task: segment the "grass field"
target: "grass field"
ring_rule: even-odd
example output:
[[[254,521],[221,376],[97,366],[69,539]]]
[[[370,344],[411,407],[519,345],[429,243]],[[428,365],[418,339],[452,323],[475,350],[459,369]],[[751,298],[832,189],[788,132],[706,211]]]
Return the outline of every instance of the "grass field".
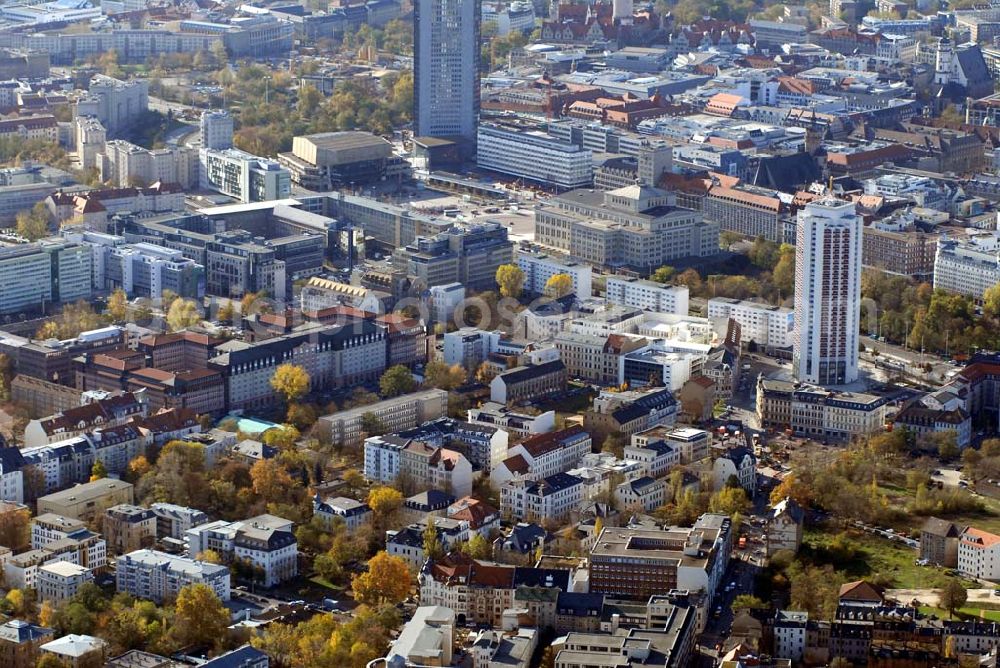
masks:
[[[848,536],[858,550],[853,557],[841,563],[833,563],[828,548],[840,529],[834,526],[808,529],[804,533],[802,556],[821,566],[830,563],[850,580],[869,578],[877,574],[885,576],[893,588],[940,588],[951,579],[943,568],[916,565],[917,551],[905,546],[874,535],[854,530],[848,530]],[[970,582],[963,582],[967,587],[976,585]]]
[[[984,496],[978,496],[987,509],[982,513],[973,513],[961,515],[950,519],[957,524],[962,525],[969,525],[979,529],[994,533],[1000,534],[1000,500]]]
[[[956,611],[954,618],[963,620],[982,619],[995,622],[1000,622],[1000,610],[985,608],[981,608],[975,604],[971,604]],[[948,611],[934,607],[923,606],[918,609],[923,615],[935,615],[941,619],[950,619]]]
[[[959,525],[969,525],[993,533],[1000,534],[1000,500],[986,496],[980,495],[977,499],[982,502],[985,508],[982,512],[973,512],[956,515],[942,516],[942,518],[952,521]],[[887,498],[890,506],[905,507],[913,500],[912,492],[903,487],[887,483],[879,483],[879,489]],[[922,516],[913,515],[902,522],[893,523],[892,528],[909,532],[918,531],[926,519]]]

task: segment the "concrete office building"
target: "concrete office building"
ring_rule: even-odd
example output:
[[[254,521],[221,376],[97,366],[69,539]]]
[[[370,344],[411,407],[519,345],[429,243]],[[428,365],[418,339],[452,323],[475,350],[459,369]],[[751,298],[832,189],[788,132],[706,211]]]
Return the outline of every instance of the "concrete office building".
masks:
[[[79,244],[61,241],[43,240],[29,244],[0,248],[0,313],[11,313],[42,308],[53,303],[65,303],[88,298],[92,297],[91,282],[92,260],[88,247]]]
[[[689,289],[685,286],[674,286],[641,279],[618,276],[608,276],[606,283],[606,291],[605,298],[610,303],[663,313],[682,315],[687,315],[689,311]]]
[[[95,247],[95,252],[103,252],[103,281],[98,289],[104,291],[112,291],[120,286],[131,297],[145,297],[159,299],[165,290],[170,290],[182,298],[201,299],[205,292],[205,282],[204,267],[183,256],[183,252],[145,243],[112,247]]]
[[[590,553],[590,592],[645,602],[651,596],[674,590],[702,591],[710,602],[728,563],[728,549],[725,544],[728,527],[721,528],[704,528],[630,529],[605,528],[594,543]]]
[[[534,29],[536,17],[533,3],[522,0],[515,0],[508,2],[501,0],[488,0],[482,3],[482,24],[492,23],[496,28],[496,35],[505,36],[514,31],[529,33]]]
[[[200,134],[201,148],[217,150],[225,150],[233,147],[234,120],[227,110],[207,110],[202,112],[200,123]]]
[[[259,157],[234,148],[218,150],[209,148],[203,148],[199,151],[200,167],[199,173],[201,187],[215,190],[223,194],[234,198],[243,203],[285,199],[291,195],[291,173],[275,161]]]
[[[464,301],[466,293],[465,286],[459,282],[430,287],[429,294],[430,319],[434,323],[444,323],[451,322],[459,305]]]
[[[280,204],[259,203],[255,205],[235,205],[202,210],[202,216],[183,216],[163,222],[142,218],[128,218],[124,229],[126,241],[133,243],[145,242],[179,251],[205,268],[206,291],[215,295],[237,296],[252,292],[264,291],[272,298],[282,300],[290,295],[294,281],[315,276],[322,269],[328,219]],[[230,228],[226,231],[213,232],[220,228]]]
[[[188,19],[180,21],[180,33],[219,34],[230,58],[254,58],[287,56],[293,45],[294,27],[291,22],[281,19],[272,13],[257,11],[249,14],[245,12],[219,22]],[[216,14],[221,18],[223,14]]]
[[[64,233],[64,237],[91,248],[93,271],[92,276],[93,290],[100,292],[111,292],[118,288],[123,288],[130,297],[160,298],[164,290],[170,290],[182,297],[199,299],[204,296],[204,267],[185,257],[181,251],[143,242],[127,245],[124,237],[88,231],[80,233]]]
[[[780,49],[786,43],[798,44],[807,42],[807,28],[800,24],[765,20],[751,19],[748,23],[754,36],[756,48]]]
[[[43,51],[24,51],[5,49],[0,49],[0,80],[27,79],[43,79],[48,77],[50,73],[50,58],[48,53]]]
[[[578,299],[586,299],[592,296],[592,270],[589,265],[578,263],[554,255],[528,250],[519,250],[516,255],[516,263],[524,273],[525,279],[523,289],[530,293],[541,295],[545,292],[546,283],[553,276],[563,274],[569,276],[572,282],[572,292]]]
[[[535,222],[536,241],[599,267],[629,267],[649,272],[676,259],[711,256],[718,253],[718,224],[702,220],[700,212],[678,207],[673,193],[653,188],[633,185],[608,192],[581,189],[568,192],[537,207]]]
[[[920,282],[929,282],[933,281],[938,235],[926,232],[915,225],[912,217],[901,215],[897,218],[893,217],[875,221],[863,229],[863,264],[865,268],[872,268],[886,274],[917,278]],[[946,218],[949,214],[943,213]]]
[[[310,190],[325,191],[344,186],[376,182],[387,176],[387,171],[393,156],[392,146],[386,139],[370,133],[358,131],[320,133],[293,138],[292,152],[278,153],[278,161],[290,171],[292,182]]]
[[[329,438],[333,444],[350,447],[360,445],[362,441],[361,420],[366,413],[374,414],[386,426],[389,433],[412,428],[424,423],[444,416],[447,412],[448,393],[438,389],[430,389],[401,396],[321,417],[317,422],[317,430],[320,435]]]
[[[729,187],[719,185],[712,187],[704,201],[703,212],[706,219],[719,223],[721,229],[733,231],[751,239],[762,236],[769,240],[780,243],[784,240],[782,218],[785,213],[786,208],[773,190],[744,185]]]
[[[414,4],[414,135],[459,138],[470,144],[475,143],[480,105],[480,38],[481,0],[417,0]]]
[[[77,485],[68,489],[39,497],[37,501],[38,514],[51,513],[73,519],[89,521],[105,509],[118,504],[130,504],[134,503],[133,486],[125,481],[106,478],[95,481]]]
[[[565,189],[588,187],[593,181],[593,161],[592,152],[575,145],[566,143],[537,129],[526,129],[507,125],[482,123],[478,128],[477,165],[481,168],[533,181],[549,186]]]
[[[366,236],[366,252],[370,251],[367,244],[372,244],[389,253],[413,243],[416,238],[434,236],[453,227],[454,223],[450,219],[425,215],[410,209],[369,198],[341,193],[330,193],[324,196],[323,205],[325,214],[361,228]]]
[[[116,136],[129,129],[135,120],[148,111],[148,81],[144,79],[136,79],[125,81],[101,74],[97,74],[91,79],[87,95],[77,101],[74,111],[76,117],[85,116],[95,116],[106,129],[109,135]]]
[[[273,298],[283,300],[290,294],[294,280],[314,275],[322,265],[324,239],[317,235],[304,234],[260,241],[244,230],[235,230],[218,234],[205,245],[206,291],[211,294],[224,295],[235,295],[264,291]]]
[[[495,275],[499,266],[512,263],[513,255],[512,243],[508,240],[508,229],[499,223],[488,222],[457,228],[451,228],[431,238],[417,238],[411,245],[397,249],[392,258],[393,267],[403,271],[416,283],[426,288],[457,282],[465,285],[467,289],[491,289],[496,286]]]
[[[89,2],[32,2],[30,3],[12,3],[3,7],[0,13],[6,20],[23,24],[43,24],[59,22],[69,23],[96,20],[101,17],[101,9]]]
[[[57,186],[47,182],[33,182],[0,186],[0,225],[7,227],[15,227],[17,214],[22,211],[30,210],[34,205],[43,200],[57,190]]]
[[[121,62],[145,62],[148,58],[164,54],[180,53],[211,52],[214,43],[222,42],[222,35],[190,33],[162,30],[125,29],[102,32],[33,32],[29,30],[17,33],[7,33],[0,37],[0,46],[45,51],[50,55],[52,64],[72,65],[75,61],[114,50],[118,53]]]
[[[858,377],[858,338],[860,311],[860,288],[862,264],[862,219],[856,212],[855,203],[827,197],[808,204],[798,215],[794,309],[795,315],[795,334],[793,338],[793,373],[798,381],[820,385],[840,385],[854,382]]]
[[[513,341],[499,330],[487,331],[471,327],[464,327],[455,331],[447,332],[443,335],[442,352],[442,358],[445,363],[451,365],[457,364],[466,369],[474,370],[492,354],[508,355],[517,355],[523,351],[524,345]]]

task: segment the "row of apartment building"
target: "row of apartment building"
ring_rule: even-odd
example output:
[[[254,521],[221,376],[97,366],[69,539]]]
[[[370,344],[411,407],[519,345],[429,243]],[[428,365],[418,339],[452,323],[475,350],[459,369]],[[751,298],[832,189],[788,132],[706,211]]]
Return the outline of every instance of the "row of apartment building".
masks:
[[[890,398],[857,392],[839,392],[817,387],[784,381],[760,378],[757,387],[757,416],[761,427],[782,430],[789,429],[797,435],[816,439],[842,441],[884,430]]]

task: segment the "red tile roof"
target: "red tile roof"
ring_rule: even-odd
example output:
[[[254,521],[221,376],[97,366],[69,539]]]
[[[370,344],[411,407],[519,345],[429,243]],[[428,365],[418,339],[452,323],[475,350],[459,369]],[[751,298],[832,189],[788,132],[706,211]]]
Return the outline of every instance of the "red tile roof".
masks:
[[[983,549],[988,547],[992,547],[1000,542],[1000,536],[981,530],[970,527],[966,529],[961,538],[962,542],[971,547],[979,549]]]

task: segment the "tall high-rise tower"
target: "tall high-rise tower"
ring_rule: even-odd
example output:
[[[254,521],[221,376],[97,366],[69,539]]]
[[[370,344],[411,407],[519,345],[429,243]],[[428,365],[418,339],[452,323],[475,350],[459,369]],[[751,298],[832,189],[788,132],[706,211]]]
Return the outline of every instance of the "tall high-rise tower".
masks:
[[[795,328],[793,354],[793,371],[797,380],[820,385],[840,385],[854,382],[858,377],[860,298],[860,288],[862,265],[862,221],[854,203],[842,201],[831,196],[808,204],[798,215],[797,229],[794,308]]]
[[[414,133],[418,136],[461,138],[471,145],[475,143],[480,105],[480,44],[481,0],[414,0]]]

